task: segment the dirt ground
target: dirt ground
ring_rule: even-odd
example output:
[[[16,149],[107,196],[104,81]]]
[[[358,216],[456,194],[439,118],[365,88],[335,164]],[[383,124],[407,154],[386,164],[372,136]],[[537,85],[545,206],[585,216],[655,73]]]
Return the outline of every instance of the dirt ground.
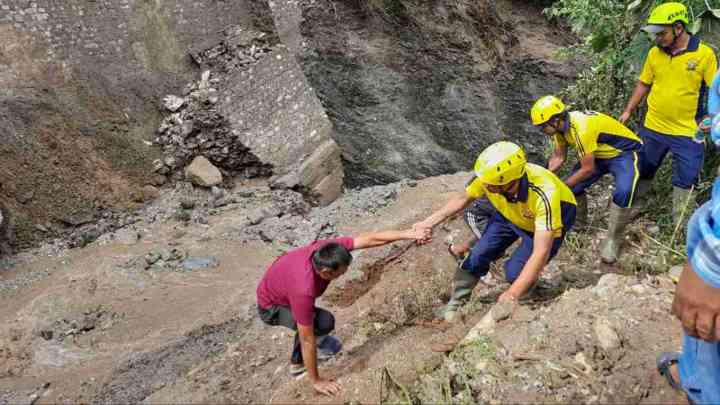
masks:
[[[248,212],[248,206],[232,206],[208,219],[208,224],[170,221],[142,225],[140,240],[99,242],[52,257],[22,256],[4,262],[0,285],[16,287],[1,289],[0,342],[0,403],[283,403],[476,402],[523,402],[672,403],[683,400],[670,392],[654,371],[655,353],[678,348],[681,328],[668,312],[674,285],[666,277],[602,275],[608,269],[582,264],[576,259],[561,254],[548,269],[537,297],[515,309],[513,314],[480,339],[447,355],[430,351],[431,345],[465,335],[485,314],[505,285],[492,276],[478,286],[461,323],[443,326],[430,323],[449,296],[454,261],[445,252],[446,242],[468,235],[459,219],[441,227],[433,244],[423,247],[400,243],[371,251],[358,251],[352,270],[330,288],[320,305],[336,314],[336,333],[345,345],[341,355],[321,365],[321,374],[339,379],[345,389],[339,398],[322,398],[313,393],[306,380],[292,380],[286,372],[292,336],[287,329],[265,327],[256,315],[254,289],[268,263],[285,249],[276,241],[235,240],[223,231]],[[332,208],[339,219],[334,227],[342,234],[408,226],[439,205],[451,191],[461,189],[467,176],[459,173],[406,184],[383,206],[365,215],[357,215],[358,192],[351,192]],[[621,345],[608,351],[599,347],[594,329],[600,317],[616,331]],[[173,263],[175,253],[183,257],[214,257],[215,267],[186,270]],[[136,266],[157,250],[162,265]]]

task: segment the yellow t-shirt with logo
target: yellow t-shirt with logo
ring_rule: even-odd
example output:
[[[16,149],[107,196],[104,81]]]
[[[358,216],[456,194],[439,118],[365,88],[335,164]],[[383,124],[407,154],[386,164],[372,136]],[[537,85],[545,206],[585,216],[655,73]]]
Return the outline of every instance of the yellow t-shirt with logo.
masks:
[[[647,100],[648,109],[644,124],[646,128],[667,135],[683,136],[692,137],[697,131],[697,125],[706,113],[706,96],[717,69],[717,60],[715,54],[711,48],[703,43],[697,37],[691,36],[686,50],[677,55],[672,56],[664,50],[656,46],[650,50],[639,78],[644,83],[652,86]]]
[[[476,179],[467,186],[466,192],[469,197],[477,199],[486,196],[495,209],[509,221],[527,232],[544,231],[552,231],[555,237],[561,236],[563,227],[562,208],[562,203],[576,204],[575,198],[569,187],[553,173],[538,165],[528,163],[526,167],[526,174],[521,180],[519,193],[515,201],[510,201],[501,194],[488,192],[483,183]]]
[[[594,154],[596,159],[610,159],[619,155],[624,151],[630,151],[639,150],[643,141],[633,132],[617,120],[607,115],[592,111],[579,112],[579,111],[569,112],[563,133],[554,135],[555,145],[564,146],[569,145],[576,149],[580,159],[589,154]]]

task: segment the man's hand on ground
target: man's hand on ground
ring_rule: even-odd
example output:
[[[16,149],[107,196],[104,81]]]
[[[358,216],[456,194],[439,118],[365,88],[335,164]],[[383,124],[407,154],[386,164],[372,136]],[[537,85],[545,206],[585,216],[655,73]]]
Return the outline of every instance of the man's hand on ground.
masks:
[[[517,297],[512,293],[509,290],[504,292],[499,296],[498,301],[499,302],[513,302],[517,301]]]
[[[324,380],[320,379],[313,383],[313,387],[318,393],[329,396],[336,396],[342,389],[339,383],[329,380]]]
[[[720,341],[720,289],[714,288],[706,284],[687,264],[680,278],[676,291],[672,307],[672,313],[681,320],[684,330],[687,335],[711,342]]]

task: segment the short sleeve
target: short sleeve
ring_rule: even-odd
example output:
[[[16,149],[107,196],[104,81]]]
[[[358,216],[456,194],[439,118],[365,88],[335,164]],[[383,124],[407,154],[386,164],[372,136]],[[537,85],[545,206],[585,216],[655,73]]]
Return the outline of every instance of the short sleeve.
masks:
[[[288,299],[293,317],[298,324],[305,326],[312,326],[314,322],[314,305],[315,299],[309,295],[293,295]]]
[[[538,197],[536,202],[535,211],[535,231],[554,231],[559,235],[563,227],[562,219],[561,202],[559,197],[557,197],[557,193],[549,193],[543,190],[537,190]]]
[[[652,61],[656,48],[652,48],[649,52],[644,64],[643,68],[639,77],[640,81],[648,85],[652,84],[654,80],[654,73],[652,65]]]
[[[470,197],[475,199],[480,198],[485,195],[485,189],[481,182],[477,178],[471,182],[466,188],[466,194]]]
[[[577,141],[579,145],[582,145],[582,148],[578,148],[582,151],[581,157],[594,153],[598,148],[598,141],[599,133],[596,119],[600,116],[595,115],[595,116],[589,118],[586,123],[582,129],[582,132],[577,134],[579,139]]]
[[[336,243],[344,247],[349,251],[355,250],[354,249],[354,239],[351,237],[340,237],[330,241]]]
[[[703,78],[705,83],[708,88],[712,84],[714,79],[717,72],[717,60],[716,56],[711,48],[707,47],[707,55],[708,53],[707,60],[703,74]]]

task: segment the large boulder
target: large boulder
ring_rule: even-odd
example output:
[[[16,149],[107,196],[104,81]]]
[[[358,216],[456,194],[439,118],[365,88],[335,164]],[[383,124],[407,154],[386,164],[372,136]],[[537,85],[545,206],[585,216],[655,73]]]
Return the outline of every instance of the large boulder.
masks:
[[[223,179],[220,170],[216,167],[208,160],[202,156],[197,156],[185,170],[185,177],[195,185],[203,187],[210,187],[215,186],[221,183]]]

